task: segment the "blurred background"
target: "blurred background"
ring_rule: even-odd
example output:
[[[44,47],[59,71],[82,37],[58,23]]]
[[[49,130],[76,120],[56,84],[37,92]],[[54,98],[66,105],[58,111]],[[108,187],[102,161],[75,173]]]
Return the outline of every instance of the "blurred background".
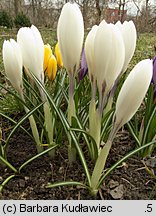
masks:
[[[125,20],[129,20],[131,19],[135,22],[138,32],[156,32],[156,0],[76,0],[70,2],[76,2],[80,7],[84,18],[85,28],[89,29],[92,25],[97,24],[103,19],[104,19],[108,22],[116,23],[119,19],[122,23]],[[64,4],[70,0],[0,0],[0,25],[8,28],[25,26],[29,26],[33,23],[39,27],[47,27],[55,29],[57,25],[58,17],[59,19],[60,12]]]

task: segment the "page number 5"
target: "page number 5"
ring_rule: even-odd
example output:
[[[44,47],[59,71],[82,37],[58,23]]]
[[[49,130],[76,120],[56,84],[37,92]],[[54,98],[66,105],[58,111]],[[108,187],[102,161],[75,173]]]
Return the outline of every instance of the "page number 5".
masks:
[[[147,208],[145,212],[152,212],[152,204],[147,204]]]

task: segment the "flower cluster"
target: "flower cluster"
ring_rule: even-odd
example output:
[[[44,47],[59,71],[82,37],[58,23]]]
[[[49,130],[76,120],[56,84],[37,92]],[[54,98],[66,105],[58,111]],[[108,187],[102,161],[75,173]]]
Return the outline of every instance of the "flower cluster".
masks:
[[[17,42],[12,39],[4,41],[3,46],[3,59],[5,71],[8,78],[13,86],[17,91],[24,103],[25,101],[23,86],[23,68],[26,73],[30,79],[30,83],[33,89],[33,79],[32,74],[36,75],[35,76],[42,84],[44,87],[44,71],[48,76],[50,80],[54,80],[57,70],[57,63],[61,68],[63,65],[62,60],[58,44],[56,44],[55,51],[56,59],[52,52],[50,45],[44,45],[41,35],[38,29],[33,25],[30,28],[26,27],[20,28],[17,34]],[[41,97],[41,99],[44,104],[45,125],[48,135],[49,140],[49,144],[53,142],[53,132],[52,114],[45,94],[39,86],[37,86]],[[35,120],[31,115],[29,119],[33,135],[37,145],[38,152],[42,151],[42,146],[39,135]],[[30,110],[24,105],[26,113]]]
[[[100,179],[114,138],[117,133],[122,126],[130,121],[137,111],[145,97],[152,80],[156,95],[156,56],[153,61],[150,59],[145,59],[136,64],[124,81],[116,99],[114,100],[112,92],[116,91],[116,86],[120,81],[122,76],[126,71],[135,51],[136,45],[137,33],[133,21],[118,22],[115,24],[109,24],[104,20],[98,25],[92,27],[84,41],[84,24],[82,14],[77,4],[67,3],[63,6],[58,22],[57,31],[58,42],[56,45],[54,55],[49,44],[44,45],[41,35],[37,28],[32,25],[31,28],[21,28],[17,34],[17,42],[11,38],[10,41],[4,41],[3,48],[3,59],[6,74],[13,86],[19,93],[24,101],[23,92],[23,85],[22,74],[23,66],[32,81],[32,76],[36,82],[43,104],[45,127],[49,139],[47,143],[51,146],[54,144],[53,138],[54,132],[53,128],[55,121],[53,121],[52,114],[57,114],[61,121],[67,135],[69,141],[68,150],[68,157],[70,162],[76,159],[77,151],[85,169],[89,187],[93,194],[96,194],[101,181]],[[56,104],[46,92],[44,84],[44,75],[46,74],[50,80],[54,80],[58,68],[64,67],[67,71],[69,80],[69,94],[64,93],[67,102],[68,100],[67,118],[59,107],[60,101],[58,96]],[[89,102],[89,111],[86,109],[88,113],[80,117],[87,120],[83,127],[79,118],[75,104],[75,83],[80,64],[81,68],[79,76],[80,81],[88,71],[89,75],[89,88],[91,84],[91,100]],[[81,149],[77,142],[76,131],[85,134],[84,139],[88,146],[89,154],[96,163],[91,178]],[[107,121],[103,121],[105,115],[112,112],[111,105],[112,100],[115,104],[110,123],[105,142],[103,142],[102,132],[102,127]],[[35,122],[31,115],[30,122],[35,140],[39,147],[42,146]],[[155,108],[151,117],[151,123],[155,114]],[[87,135],[92,138],[91,142],[87,139]],[[152,131],[152,140],[156,132]],[[86,128],[89,127],[89,135]],[[25,107],[26,112],[30,111]],[[78,128],[74,127],[78,124]],[[60,90],[58,95],[61,94]],[[82,48],[84,43],[84,49]],[[151,126],[152,129],[154,123]]]
[[[20,88],[22,88],[22,69],[23,65],[26,71],[30,76],[29,71],[30,71],[35,74],[36,77],[43,83],[44,83],[44,72],[47,74],[50,80],[54,80],[57,70],[57,64],[59,67],[63,67],[62,57],[61,56],[58,43],[56,44],[55,49],[55,57],[52,53],[52,51],[50,45],[44,45],[44,44],[39,31],[38,30],[33,24],[30,28],[26,27],[22,28],[20,28],[17,34],[17,43],[16,41],[12,39],[4,41],[3,48],[3,60],[6,74],[10,81],[17,91],[21,91]],[[14,75],[17,74],[17,76]]]
[[[52,52],[51,46],[49,44],[45,45],[44,46],[44,71],[47,76],[48,76],[49,80],[53,81],[55,78],[57,70],[58,69],[57,66],[57,64],[60,68],[63,67],[62,57],[61,56],[58,43],[57,43],[55,47],[55,56]]]

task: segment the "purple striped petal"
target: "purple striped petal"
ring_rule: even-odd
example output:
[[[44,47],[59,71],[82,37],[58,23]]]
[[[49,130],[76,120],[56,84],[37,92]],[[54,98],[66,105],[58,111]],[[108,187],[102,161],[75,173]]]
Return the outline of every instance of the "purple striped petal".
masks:
[[[152,82],[156,87],[156,55],[153,60],[153,73]]]
[[[78,74],[79,82],[83,79],[88,72],[88,68],[86,58],[84,49],[83,48],[82,52],[80,64],[80,70]]]
[[[156,101],[156,55],[153,60],[153,73],[152,82],[154,85],[154,101]]]

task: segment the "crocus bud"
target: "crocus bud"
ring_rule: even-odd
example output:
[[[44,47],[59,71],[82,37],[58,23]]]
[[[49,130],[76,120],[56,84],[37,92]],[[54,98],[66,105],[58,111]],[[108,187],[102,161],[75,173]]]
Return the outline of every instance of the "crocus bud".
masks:
[[[95,68],[94,55],[94,43],[95,37],[98,27],[97,25],[94,25],[88,34],[85,41],[85,49],[84,47],[85,51],[86,59],[88,67],[88,69],[90,80],[94,80],[92,79],[96,80]]]
[[[55,54],[57,62],[57,63],[60,68],[63,67],[63,63],[61,54],[60,49],[58,43],[56,43],[55,48]]]
[[[86,75],[88,71],[87,60],[86,62],[86,57],[84,49],[83,48],[80,62],[80,70],[78,74],[79,81],[81,81]]]
[[[57,63],[56,59],[54,55],[51,55],[51,56],[48,62],[47,67],[45,71],[45,72],[47,75],[49,79],[49,80],[53,81],[56,75],[57,69]]]
[[[122,73],[124,73],[126,70],[130,61],[132,58],[134,54],[136,46],[137,35],[136,28],[133,22],[134,21],[124,21],[123,25],[119,20],[116,24],[116,25],[120,30],[122,34],[124,42],[125,50],[125,59],[124,64],[122,69]]]
[[[57,33],[58,41],[61,53],[64,66],[67,69],[68,73],[75,75],[75,72],[78,70],[82,48],[83,41],[84,35],[84,27],[83,18],[80,10],[77,4],[67,3],[63,6],[59,19],[57,29]]]
[[[146,59],[139,62],[130,73],[124,83],[122,87],[118,96],[116,104],[115,117],[116,125],[118,125],[121,127],[131,119],[141,104],[149,87],[152,77],[153,69],[152,60],[148,59]]]
[[[107,95],[111,89],[123,66],[125,55],[125,50],[122,36],[120,32],[116,26],[112,24],[108,24],[104,21],[102,21],[99,26],[96,33],[94,46],[95,52],[94,59],[95,57],[95,68],[97,80],[97,85],[100,93],[101,92],[105,92]]]
[[[153,72],[152,81],[156,88],[156,57],[154,57],[153,62]]]
[[[23,59],[23,63],[26,68],[33,73],[34,73],[37,78],[43,83],[44,81],[43,65],[44,57],[44,46],[43,41],[41,37],[40,33],[36,27],[32,25],[31,28],[26,27],[20,28],[17,34],[17,42],[19,43],[21,50]]]
[[[153,71],[152,82],[154,85],[154,101],[156,104],[156,57],[154,57],[153,62]]]
[[[44,45],[44,73],[46,71],[48,64],[48,62],[50,58],[52,55],[52,50],[50,45],[49,44],[45,44],[47,45]]]
[[[9,40],[11,41],[6,40],[4,41],[2,50],[4,66],[5,70],[5,72],[8,78],[15,89],[19,92],[23,91],[22,90],[23,83],[22,80],[22,66],[23,68],[22,56],[20,48],[18,44],[15,40],[11,39]]]

